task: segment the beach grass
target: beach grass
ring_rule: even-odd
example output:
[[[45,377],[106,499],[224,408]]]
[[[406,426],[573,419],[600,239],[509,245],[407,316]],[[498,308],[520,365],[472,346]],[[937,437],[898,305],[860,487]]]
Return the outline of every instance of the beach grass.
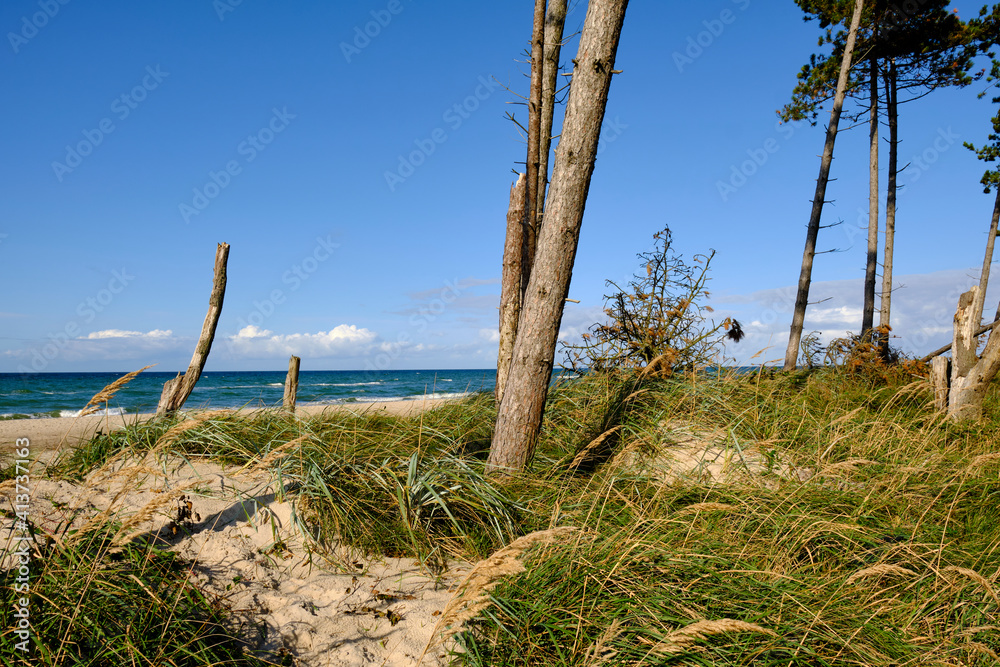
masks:
[[[474,563],[482,579],[461,589],[439,625],[435,648],[452,647],[455,662],[476,665],[1000,665],[1000,403],[994,386],[981,423],[955,426],[930,410],[930,389],[920,376],[869,377],[831,368],[792,374],[693,374],[664,378],[594,373],[552,390],[532,470],[501,483],[483,474],[495,409],[490,395],[480,395],[411,417],[336,412],[300,419],[280,411],[197,413],[135,424],[95,439],[63,457],[51,471],[72,478],[121,457],[207,458],[272,474],[294,504],[313,550],[331,557],[344,547],[372,555],[416,557],[432,571],[457,559]],[[53,581],[71,575],[65,566],[53,565]],[[114,583],[124,576],[108,569],[102,579]],[[108,566],[89,560],[83,571]],[[170,652],[178,642],[164,634]]]

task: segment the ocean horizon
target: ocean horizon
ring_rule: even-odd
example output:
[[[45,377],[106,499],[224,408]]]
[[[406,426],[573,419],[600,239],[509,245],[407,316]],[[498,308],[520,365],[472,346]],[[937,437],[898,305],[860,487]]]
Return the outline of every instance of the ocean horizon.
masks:
[[[460,398],[478,392],[493,392],[496,379],[496,369],[425,369],[421,370],[355,371],[300,371],[297,398],[297,405],[333,405],[361,402],[414,400],[424,398]],[[67,372],[63,373],[0,373],[0,419],[75,417],[91,398],[109,384],[123,376],[125,372]],[[201,376],[184,408],[252,408],[278,406],[282,400],[286,371],[205,371]],[[102,407],[99,414],[134,414],[155,412],[164,382],[176,376],[176,372],[148,371],[142,373],[119,391],[107,406]]]

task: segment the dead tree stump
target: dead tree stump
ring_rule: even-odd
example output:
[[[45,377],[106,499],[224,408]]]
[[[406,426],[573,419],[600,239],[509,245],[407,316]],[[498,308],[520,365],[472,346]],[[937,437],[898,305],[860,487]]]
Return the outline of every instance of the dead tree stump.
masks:
[[[162,391],[156,414],[167,414],[179,410],[190,395],[202,372],[213,342],[217,324],[223,305],[227,279],[227,264],[230,245],[221,242],[217,248],[215,260],[213,286],[210,297],[208,310],[199,339],[187,371],[166,382]]]
[[[294,413],[296,404],[300,359],[299,357],[292,355],[289,362],[289,366],[284,387],[283,404],[283,408],[291,413]]]

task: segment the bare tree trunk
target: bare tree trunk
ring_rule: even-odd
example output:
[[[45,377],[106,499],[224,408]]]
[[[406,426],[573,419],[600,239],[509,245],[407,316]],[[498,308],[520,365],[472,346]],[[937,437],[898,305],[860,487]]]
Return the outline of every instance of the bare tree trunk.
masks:
[[[214,280],[209,302],[209,307],[202,330],[189,366],[186,372],[166,382],[157,409],[157,414],[171,413],[181,408],[191,393],[203,370],[214,339],[216,328],[223,304],[227,280],[227,264],[230,245],[221,242],[217,248],[214,269]]]
[[[978,320],[974,317],[979,290],[978,286],[974,286],[961,295],[954,323],[951,379],[948,400],[948,414],[950,419],[957,422],[978,420],[982,415],[982,406],[988,386],[1000,369],[1000,337],[995,326],[980,358],[976,356]]]
[[[998,222],[1000,222],[1000,188],[997,188],[997,193],[986,246],[986,250],[979,285],[975,310],[972,315],[973,319],[978,327],[982,319],[982,315],[984,308],[986,291],[988,286],[991,266],[994,252],[994,245],[998,230]]]
[[[595,161],[627,0],[590,0],[574,69],[574,78],[569,96],[546,209],[546,221],[539,239],[537,256],[528,284],[519,322],[510,371],[499,410],[487,468],[493,472],[510,472],[524,469],[532,459],[542,421],[547,391],[551,378],[558,332],[571,278],[584,210]]]
[[[947,410],[949,389],[948,384],[948,373],[950,360],[946,357],[935,357],[931,363],[930,380],[932,388],[934,392],[934,409],[939,412],[943,412]]]
[[[832,110],[827,132],[808,228],[789,339],[784,362],[784,370],[794,370],[796,366],[811,281],[811,275],[822,210],[824,204],[838,126],[843,105],[852,56],[864,0],[856,0],[854,11],[845,47]]]
[[[898,154],[898,127],[897,84],[895,59],[891,59],[886,81],[887,103],[887,115],[889,127],[889,157],[886,214],[885,244],[883,256],[883,276],[880,300],[880,327],[890,327],[894,246],[894,236],[896,209]],[[880,336],[880,347],[887,353],[888,341],[888,330]]]
[[[296,356],[292,355],[289,362],[289,366],[284,387],[283,402],[283,408],[289,412],[294,413],[296,404],[298,381],[300,365],[300,358]]]
[[[522,273],[522,290],[526,288],[536,252],[537,240],[536,214],[540,156],[541,105],[544,44],[544,29],[546,0],[535,0],[531,49],[531,78],[528,107],[528,126],[526,168],[526,200],[524,208],[524,250],[521,267]]]
[[[499,327],[499,348],[495,394],[497,405],[501,401],[509,370],[522,300],[522,271],[521,267],[524,232],[523,224],[526,182],[524,174],[520,174],[515,184],[511,187],[507,223],[507,228],[503,259]]]
[[[878,67],[876,58],[872,55],[869,60],[870,66],[870,169],[869,178],[869,207],[867,256],[863,300],[863,317],[861,331],[862,337],[869,335],[873,327],[875,296],[875,287],[877,270],[879,213],[879,168]]]
[[[548,166],[551,144],[559,64],[565,20],[567,12],[567,0],[550,0],[547,12],[544,29],[544,45],[541,99],[541,117],[537,200],[535,208],[536,228],[544,224],[543,215],[548,178]]]

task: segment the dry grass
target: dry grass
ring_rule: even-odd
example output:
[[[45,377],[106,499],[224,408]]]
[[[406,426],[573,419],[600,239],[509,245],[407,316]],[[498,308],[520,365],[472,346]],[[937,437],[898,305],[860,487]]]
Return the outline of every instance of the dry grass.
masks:
[[[667,636],[664,641],[653,647],[651,653],[666,655],[684,652],[688,650],[699,641],[717,635],[752,632],[777,637],[776,633],[757,624],[727,618],[716,620],[701,620],[674,631]]]
[[[130,372],[106,386],[91,398],[81,411],[79,416],[86,416],[97,412],[100,408],[100,404],[109,402],[115,395],[118,391],[128,384],[137,376],[144,371],[154,366],[155,365],[148,365],[136,371]]]
[[[880,578],[889,576],[906,577],[916,576],[917,573],[907,568],[893,564],[883,563],[860,570],[854,573],[847,578],[846,583],[850,584],[860,579],[867,578]]]
[[[511,576],[526,571],[522,559],[527,551],[536,545],[552,543],[580,533],[578,528],[566,526],[533,532],[519,538],[490,556],[478,562],[458,586],[456,594],[442,611],[441,617],[435,626],[430,643],[425,647],[424,654],[432,647],[446,641],[459,631],[464,623],[473,618],[490,604],[489,592],[494,589],[502,578]]]

